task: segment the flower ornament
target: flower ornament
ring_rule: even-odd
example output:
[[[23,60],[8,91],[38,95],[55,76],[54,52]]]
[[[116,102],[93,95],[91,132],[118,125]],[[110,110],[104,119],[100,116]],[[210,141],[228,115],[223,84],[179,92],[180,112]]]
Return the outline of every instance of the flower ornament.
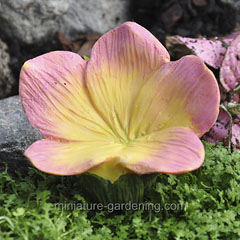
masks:
[[[212,72],[206,67],[201,59],[195,56],[186,56],[175,62],[170,62],[168,52],[152,34],[139,25],[133,22],[126,22],[101,37],[94,46],[89,61],[85,61],[77,54],[65,51],[57,51],[48,53],[30,60],[23,65],[20,76],[20,95],[23,107],[30,123],[41,131],[45,138],[34,143],[26,150],[25,154],[36,167],[45,172],[58,175],[73,175],[88,172],[98,175],[113,182],[126,173],[148,174],[153,172],[176,174],[192,171],[200,167],[204,160],[204,148],[199,138],[208,131],[217,119],[220,99],[218,85]]]

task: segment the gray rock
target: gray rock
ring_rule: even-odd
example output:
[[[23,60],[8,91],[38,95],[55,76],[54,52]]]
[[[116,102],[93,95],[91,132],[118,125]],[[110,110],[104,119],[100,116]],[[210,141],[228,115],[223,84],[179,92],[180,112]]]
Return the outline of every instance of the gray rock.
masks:
[[[2,99],[10,95],[12,91],[14,86],[16,83],[11,71],[9,67],[10,57],[8,53],[8,49],[6,44],[0,39],[0,99]]]
[[[0,31],[8,36],[29,44],[47,40],[53,36],[58,31],[62,31],[67,38],[72,39],[80,32],[90,32],[103,33],[128,19],[127,14],[129,7],[129,0],[68,0],[0,0]]]
[[[23,155],[24,151],[34,142],[42,138],[41,133],[36,129],[31,126],[26,118],[24,111],[23,111],[19,96],[13,96],[0,101],[0,164],[2,168],[4,162],[6,162],[10,171],[20,170],[20,171],[30,164],[28,160]]]
[[[122,23],[129,20],[128,14],[130,2],[129,0],[70,0],[70,7],[66,14],[64,14],[60,21],[59,30],[64,33],[66,37],[70,39],[74,39],[77,35],[77,33],[82,32],[90,33],[91,32],[102,34]]]

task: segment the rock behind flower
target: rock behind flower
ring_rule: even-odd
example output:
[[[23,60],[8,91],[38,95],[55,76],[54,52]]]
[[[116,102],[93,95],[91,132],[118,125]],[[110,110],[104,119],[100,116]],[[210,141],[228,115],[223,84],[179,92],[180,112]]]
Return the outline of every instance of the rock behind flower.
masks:
[[[2,99],[10,95],[14,87],[14,85],[17,85],[15,80],[9,67],[10,59],[10,57],[8,51],[7,45],[0,39],[0,99]]]
[[[125,0],[114,0],[110,1],[102,0],[98,1],[92,0],[86,0],[82,1],[72,0],[67,1],[63,0],[16,0],[12,1],[0,1],[0,29],[4,34],[10,38],[15,38],[24,43],[31,44],[51,39],[54,34],[58,31],[62,32],[67,38],[74,38],[81,32],[92,32],[103,33],[120,24],[128,19],[127,12],[129,1]]]
[[[18,96],[14,96],[0,101],[0,162],[0,166],[3,167],[3,163],[6,162],[10,171],[20,170],[24,168],[29,162],[24,156],[23,154],[29,144],[31,144],[37,140],[42,138],[41,133],[37,130],[32,127],[28,122],[23,111],[20,100]]]

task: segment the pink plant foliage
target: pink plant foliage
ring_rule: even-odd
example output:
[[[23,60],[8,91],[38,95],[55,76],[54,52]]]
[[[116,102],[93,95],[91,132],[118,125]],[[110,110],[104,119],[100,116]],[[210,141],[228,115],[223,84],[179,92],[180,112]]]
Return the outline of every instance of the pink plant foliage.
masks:
[[[235,93],[235,95],[234,93],[232,97],[231,95],[231,101],[237,103],[239,103],[240,101],[240,97],[238,93]]]
[[[178,36],[177,35],[177,39],[183,43],[190,49],[198,56],[204,60],[207,64],[217,69],[221,67],[220,74],[220,79],[221,83],[227,92],[234,89],[240,82],[240,36],[239,32],[230,34],[221,40],[220,39],[210,40],[202,38],[197,39]]]
[[[233,147],[236,148],[239,153],[240,153],[240,126],[239,122],[235,124],[233,124],[232,129],[232,139],[231,139]]]
[[[222,64],[227,48],[227,44],[228,46],[236,36],[239,33],[233,33],[220,40],[218,39],[210,40],[202,38],[196,39],[197,38],[192,38],[177,36],[178,41],[179,40],[187,46],[190,50],[194,52],[194,54],[198,56],[203,59],[206,63],[214,68],[219,68]]]
[[[240,35],[238,35],[231,43],[227,50],[220,71],[220,81],[222,85],[225,89],[228,92],[233,89],[237,87],[237,86],[240,82]]]
[[[223,57],[226,51],[226,49],[223,45],[221,41],[217,40],[197,39],[182,37],[179,36],[178,39],[181,41],[198,56],[203,59],[209,65],[215,68],[219,68],[220,67],[223,60]]]
[[[228,144],[228,135],[230,128],[230,118],[229,116],[224,110],[220,109],[219,115],[217,120],[209,132],[209,133],[203,136],[203,139],[209,142],[215,143],[222,142],[226,145]]]
[[[196,55],[204,60],[207,64],[216,69],[220,69],[220,81],[221,85],[219,85],[221,98],[221,103],[228,109],[228,103],[240,104],[240,99],[239,92],[235,91],[240,84],[240,32],[234,32],[223,38],[209,39],[201,38],[197,39],[178,36],[176,38],[180,41]],[[231,130],[230,127],[230,118],[227,112],[221,109],[219,113],[218,119],[214,125],[207,134],[203,136],[204,140],[214,143],[222,142],[227,146],[229,141],[229,137],[230,129],[232,132],[232,137],[231,139],[232,147],[237,149],[240,153],[240,115],[236,115],[236,111],[232,111],[232,116],[233,124]]]
[[[215,144],[221,142],[226,146],[228,145],[229,141],[230,122],[230,118],[228,114],[223,110],[221,109],[217,120],[216,122],[207,134],[206,133],[203,137],[204,140]],[[240,119],[239,117],[235,117],[233,121],[232,130],[232,135],[231,142],[234,149],[235,147],[240,154]]]
[[[230,45],[233,40],[240,34],[239,30],[238,32],[234,32],[224,37],[223,41],[229,45]]]

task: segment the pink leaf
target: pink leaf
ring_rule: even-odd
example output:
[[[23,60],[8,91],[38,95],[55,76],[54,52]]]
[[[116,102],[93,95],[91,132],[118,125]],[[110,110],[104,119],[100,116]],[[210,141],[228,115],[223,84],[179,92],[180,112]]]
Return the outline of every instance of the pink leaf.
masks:
[[[239,123],[237,124],[233,124],[232,131],[232,139],[231,139],[233,147],[236,148],[239,153],[240,153],[240,127]]]
[[[236,93],[231,96],[231,101],[235,102],[236,103],[240,103],[240,94],[238,93]]]
[[[233,40],[239,33],[240,32],[234,32],[221,39],[210,40],[202,38],[197,39],[195,38],[189,38],[185,37],[177,36],[177,39],[185,44],[187,48],[194,52],[193,53],[201,58],[209,65],[217,69],[221,67],[223,60],[225,54],[227,49],[228,45],[230,45]]]
[[[223,57],[226,51],[226,48],[221,40],[217,40],[197,39],[177,36],[179,37],[177,38],[181,41],[198,56],[204,60],[207,64],[217,69],[221,66],[223,59]]]
[[[223,41],[227,44],[230,45],[233,40],[238,36],[240,32],[238,31],[239,32],[234,32],[224,37]]]
[[[232,90],[237,87],[237,86],[240,82],[240,35],[238,35],[231,43],[231,44],[228,48],[224,59],[222,65],[220,72],[220,81],[227,92],[228,92]]]
[[[230,119],[228,115],[225,111],[221,109],[219,113],[218,119],[211,129],[208,134],[203,137],[203,139],[209,142],[216,143],[221,142],[225,142],[223,143],[227,144],[228,132],[229,134],[230,126]]]

